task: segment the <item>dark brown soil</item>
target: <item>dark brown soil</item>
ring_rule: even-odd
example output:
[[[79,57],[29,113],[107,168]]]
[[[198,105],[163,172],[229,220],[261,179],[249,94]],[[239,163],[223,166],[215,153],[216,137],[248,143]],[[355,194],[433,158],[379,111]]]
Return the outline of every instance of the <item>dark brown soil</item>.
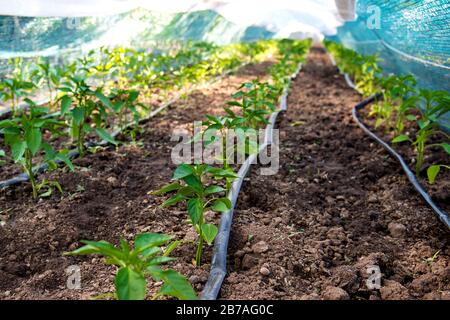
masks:
[[[347,86],[343,78],[321,49],[313,48],[306,65],[294,83],[288,101],[288,110],[279,123],[280,133],[280,172],[273,176],[260,176],[255,167],[241,192],[232,228],[229,252],[229,272],[221,291],[221,299],[450,299],[450,264],[449,233],[412,187],[397,162],[367,136],[354,122],[351,116],[351,108],[361,100],[360,96]],[[381,273],[381,289],[369,289],[366,283],[372,266],[379,266]]]
[[[177,129],[190,129],[193,121],[203,120],[205,112],[219,114],[224,103],[242,82],[266,75],[270,62],[244,67],[235,75],[228,76],[218,82],[196,90],[185,100],[180,100],[167,110],[144,125],[145,132],[139,137],[143,146],[123,145],[117,149],[105,148],[73,162],[79,168],[73,173],[60,170],[44,175],[46,179],[57,179],[64,190],[64,196],[55,193],[50,199],[35,201],[30,198],[30,186],[23,185],[0,192],[0,289],[0,299],[84,299],[113,291],[114,267],[104,267],[101,257],[63,257],[62,253],[79,247],[81,239],[102,240],[118,243],[120,236],[130,241],[139,232],[161,232],[171,234],[177,239],[190,239],[196,235],[185,222],[187,216],[180,208],[162,209],[158,207],[164,199],[148,195],[149,191],[155,190],[169,182],[175,168],[170,159],[171,148],[176,144],[170,141],[171,133]],[[195,251],[194,245],[186,245],[174,251],[174,255],[180,258],[171,265],[188,277],[199,293],[208,277],[211,250],[207,249],[204,255],[204,266],[196,269],[191,262]],[[67,276],[64,269],[74,264],[81,268],[81,290],[70,290],[66,288]],[[149,291],[154,293],[160,284],[149,283]]]

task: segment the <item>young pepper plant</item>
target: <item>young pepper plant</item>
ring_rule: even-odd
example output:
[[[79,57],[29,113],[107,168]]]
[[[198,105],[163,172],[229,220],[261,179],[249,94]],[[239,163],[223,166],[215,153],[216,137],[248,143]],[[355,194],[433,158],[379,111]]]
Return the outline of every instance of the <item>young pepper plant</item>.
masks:
[[[227,102],[228,105],[238,107],[242,109],[242,116],[246,119],[245,126],[256,129],[261,125],[269,123],[266,116],[275,110],[278,97],[279,90],[273,86],[266,83],[259,82],[258,80],[254,80],[254,81],[242,84],[239,89],[240,90],[231,96],[237,100]]]
[[[410,142],[416,149],[417,156],[416,159],[416,175],[419,176],[423,166],[425,152],[427,148],[437,147],[441,147],[450,155],[450,136],[441,129],[438,123],[439,117],[449,112],[450,112],[450,100],[444,92],[440,91],[420,90],[420,97],[425,102],[424,111],[417,107],[417,109],[421,114],[421,119],[417,122],[419,127],[414,140],[406,135],[398,135],[393,139],[393,143]],[[442,165],[436,165],[427,171],[430,183],[433,183]],[[442,136],[448,142],[429,143],[430,139],[434,136]]]
[[[371,115],[375,115],[377,119],[375,124],[375,128],[383,124],[388,132],[393,128],[398,135],[404,128],[404,113],[411,101],[406,100],[409,93],[415,93],[414,87],[416,84],[416,79],[410,75],[403,76],[389,75],[391,76],[379,80],[379,82],[383,92],[383,102],[376,104],[372,110]],[[395,126],[392,125],[392,121],[395,110],[397,113],[397,120]],[[405,101],[407,102],[405,106]]]
[[[206,115],[207,120],[203,121],[202,125],[207,127],[200,133],[198,137],[194,137],[194,142],[198,138],[202,138],[205,145],[206,146],[210,145],[220,138],[221,148],[221,152],[220,159],[223,169],[234,172],[230,164],[230,157],[238,147],[233,144],[232,149],[228,144],[227,134],[232,130],[236,133],[244,132],[248,130],[248,128],[244,126],[246,119],[237,115],[229,108],[225,107],[227,115],[221,116]],[[236,177],[226,177],[226,195],[227,197],[231,189],[231,185],[235,178]],[[250,148],[249,144],[253,142],[252,140],[248,141],[244,136],[246,147],[245,151],[249,151],[245,155],[250,153]],[[255,147],[251,150],[254,151]]]
[[[64,76],[64,72],[62,68],[57,67],[53,67],[48,59],[43,59],[45,60],[38,61],[33,71],[31,76],[39,85],[43,84],[46,88],[48,92],[49,101],[50,107],[53,107],[56,96],[57,88]]]
[[[103,95],[100,88],[94,91],[90,86],[86,84],[85,79],[81,77],[69,77],[70,81],[64,83],[58,90],[67,93],[60,98],[61,102],[61,115],[66,115],[71,122],[71,134],[72,138],[76,143],[80,156],[84,156],[84,141],[86,133],[95,132],[100,138],[113,144],[117,144],[114,138],[103,128],[107,126],[107,109],[113,109],[113,105],[109,99]],[[75,99],[76,105],[71,107]]]
[[[193,300],[197,299],[195,292],[190,284],[185,277],[175,270],[169,269],[163,270],[160,266],[176,259],[168,256],[177,245],[176,241],[169,244],[164,253],[161,246],[168,243],[173,237],[164,234],[152,233],[145,233],[136,235],[133,249],[126,240],[120,240],[120,246],[116,246],[105,241],[80,241],[86,245],[71,252],[63,253],[71,256],[97,254],[106,257],[106,265],[114,265],[118,267],[115,277],[115,297],[120,300],[144,300],[147,295],[147,276],[152,277],[154,281],[162,281],[163,284],[158,293],[152,297],[152,301],[162,296],[168,296],[177,298],[183,300]]]
[[[45,179],[40,185],[37,181],[33,167],[33,158],[41,151],[45,152],[44,160],[53,168],[56,166],[54,162],[56,160],[62,161],[72,170],[74,169],[70,160],[67,156],[67,150],[63,150],[59,152],[54,151],[48,142],[43,141],[42,135],[44,131],[48,131],[54,134],[58,134],[58,129],[64,126],[64,123],[54,118],[48,116],[48,109],[43,107],[37,107],[30,99],[25,99],[29,106],[29,111],[21,113],[21,116],[6,120],[0,121],[0,132],[4,134],[6,143],[10,146],[11,152],[11,157],[13,161],[20,164],[28,175],[32,186],[33,197],[36,198],[43,187],[49,185]],[[52,182],[50,183],[55,186],[61,191],[61,188],[58,183]]]
[[[134,124],[129,131],[132,139],[135,142],[136,134],[139,128],[139,122],[142,117],[142,113],[148,112],[149,108],[141,103],[137,102],[140,92],[136,90],[129,90],[120,89],[112,91],[108,98],[112,101],[112,108],[117,117],[119,129],[124,132],[127,125],[128,118],[127,115],[131,113],[132,120]]]
[[[18,77],[13,77],[4,79],[0,86],[0,99],[6,102],[10,101],[11,105],[11,109],[13,116],[17,116],[17,109],[21,100],[21,98],[30,94],[32,90],[37,87],[31,82],[22,80]]]
[[[219,195],[226,190],[218,184],[205,184],[209,177],[216,180],[220,180],[228,178],[235,178],[238,176],[232,171],[214,167],[204,164],[195,165],[181,164],[175,171],[172,180],[176,180],[151,194],[156,195],[160,195],[175,192],[177,193],[164,202],[160,207],[169,207],[181,202],[186,202],[189,221],[194,227],[198,234],[197,247],[195,257],[196,267],[201,265],[204,242],[205,240],[209,246],[212,244],[218,232],[217,226],[205,222],[204,214],[207,210],[211,210],[215,212],[227,212],[231,207],[231,201],[227,198]]]

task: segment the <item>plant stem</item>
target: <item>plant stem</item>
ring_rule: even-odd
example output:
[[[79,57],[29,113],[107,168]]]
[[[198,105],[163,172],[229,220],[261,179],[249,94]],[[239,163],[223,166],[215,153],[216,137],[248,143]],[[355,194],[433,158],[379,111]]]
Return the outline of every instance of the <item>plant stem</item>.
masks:
[[[424,155],[424,144],[422,141],[418,143],[417,148],[417,153],[416,172],[416,176],[418,177],[420,176],[420,172],[422,168],[423,161]]]
[[[228,158],[227,160],[228,154],[227,156],[226,141],[226,135],[223,131],[222,134],[222,140],[223,158],[223,167],[225,170],[229,169]],[[226,195],[227,197],[229,193],[231,188],[231,184],[227,177],[226,180]]]
[[[199,236],[196,253],[196,265],[198,268],[201,264],[201,261],[203,249],[203,236],[201,226],[201,224],[199,224]]]
[[[83,124],[82,122],[78,128],[78,132],[77,147],[79,154],[80,157],[82,158],[84,155],[84,133]]]
[[[25,170],[27,173],[29,177],[32,187],[33,198],[36,199],[38,195],[37,185],[33,170],[32,157],[31,151],[27,149],[26,151],[25,158]]]

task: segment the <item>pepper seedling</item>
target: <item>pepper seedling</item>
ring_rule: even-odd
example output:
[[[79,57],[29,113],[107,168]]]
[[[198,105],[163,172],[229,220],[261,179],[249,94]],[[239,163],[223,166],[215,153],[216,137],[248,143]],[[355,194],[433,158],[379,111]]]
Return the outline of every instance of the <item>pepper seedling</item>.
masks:
[[[63,83],[59,90],[66,93],[60,98],[61,104],[61,115],[68,117],[71,123],[71,135],[76,144],[81,158],[84,154],[84,145],[85,135],[90,132],[95,132],[100,138],[113,144],[117,145],[117,141],[106,131],[108,113],[107,109],[113,109],[113,105],[109,99],[103,95],[100,87],[94,91],[90,86],[86,84],[85,79],[81,77],[69,77],[70,81]],[[74,100],[78,103],[72,107]]]
[[[279,90],[270,84],[261,82],[257,80],[250,82],[244,83],[240,86],[238,91],[232,95],[232,98],[237,100],[227,102],[228,105],[238,107],[242,109],[242,115],[245,119],[245,126],[250,128],[257,129],[261,125],[269,123],[266,116],[275,110],[278,97]]]
[[[224,116],[220,116],[206,115],[207,120],[203,121],[202,125],[207,127],[200,134],[198,137],[194,137],[194,141],[200,137],[204,139],[205,146],[215,143],[217,138],[221,139],[221,155],[219,160],[222,162],[223,169],[234,172],[229,161],[231,155],[234,155],[234,151],[238,149],[238,146],[233,144],[232,149],[227,143],[227,134],[230,130],[234,130],[235,133],[244,133],[250,129],[244,126],[246,119],[237,115],[229,108],[225,107],[224,110],[228,113]],[[258,148],[253,145],[254,141],[246,139],[245,135],[241,135],[241,140],[244,140],[246,155],[254,151]],[[231,189],[231,185],[235,178],[234,176],[226,178],[226,195],[227,197]],[[215,133],[220,131],[219,136]]]
[[[232,171],[214,167],[204,164],[195,165],[181,164],[175,171],[172,179],[174,182],[167,185],[157,191],[151,193],[154,195],[160,195],[175,192],[177,193],[164,202],[161,207],[168,207],[184,201],[187,205],[187,211],[189,218],[189,223],[193,225],[198,235],[197,246],[195,257],[196,266],[200,266],[204,244],[204,240],[210,246],[218,233],[218,228],[214,224],[206,223],[204,213],[208,210],[222,213],[228,211],[231,207],[231,201],[227,198],[219,195],[226,190],[219,185],[205,182],[210,178],[217,180],[239,177]]]
[[[153,296],[152,300],[165,296],[174,297],[183,300],[193,300],[197,299],[195,292],[187,279],[178,272],[171,269],[162,270],[161,265],[176,259],[169,256],[171,252],[178,243],[175,241],[169,244],[164,253],[161,246],[167,243],[173,238],[169,235],[154,233],[143,233],[136,235],[133,249],[125,239],[120,239],[120,246],[115,246],[107,241],[80,241],[86,245],[71,252],[63,253],[72,256],[97,254],[106,257],[106,265],[114,265],[118,267],[115,277],[115,295],[118,300],[144,300],[147,295],[147,276],[152,277],[154,281],[162,281],[163,284],[158,293]]]
[[[5,78],[0,85],[0,99],[6,102],[10,101],[11,105],[11,109],[13,116],[17,116],[17,109],[21,100],[21,98],[30,94],[32,90],[37,87],[31,82],[22,80],[18,77],[13,77],[11,78]]]
[[[378,81],[382,89],[383,97],[383,101],[375,105],[375,106],[372,110],[371,115],[375,115],[377,118],[375,123],[375,127],[378,127],[383,124],[388,132],[393,127],[397,136],[404,128],[404,114],[409,108],[413,106],[415,102],[414,98],[407,98],[407,95],[415,92],[416,79],[410,75],[402,76],[390,75],[389,77],[383,78]],[[394,117],[394,110],[397,114],[397,118],[394,128],[391,121]]]
[[[54,105],[55,94],[58,87],[63,77],[64,73],[63,68],[53,67],[48,59],[45,59],[40,61],[36,64],[35,68],[32,73],[32,78],[39,84],[43,83],[46,88],[47,88],[49,100],[50,108]]]
[[[419,94],[421,98],[425,103],[425,109],[423,110],[417,107],[417,109],[421,114],[421,119],[417,122],[419,127],[414,140],[406,135],[399,135],[394,138],[392,142],[394,143],[409,142],[416,148],[416,176],[419,176],[423,166],[425,150],[434,147],[441,147],[450,155],[450,136],[442,130],[437,122],[440,116],[449,112],[450,110],[450,101],[447,95],[441,91],[433,92],[429,90],[420,90]],[[428,173],[430,183],[434,183],[435,178],[439,172],[441,164],[438,169],[436,166],[431,168]],[[437,135],[443,136],[447,142],[434,143],[430,144],[429,141],[433,136],[439,136]]]
[[[123,133],[127,124],[127,114],[131,113],[134,125],[130,131],[131,136],[134,142],[138,128],[141,117],[150,109],[143,104],[137,102],[140,92],[135,90],[125,90],[120,89],[116,90],[113,90],[109,96],[109,98],[112,102],[112,108],[114,112],[117,117],[119,128]]]
[[[43,107],[37,107],[34,102],[28,99],[25,99],[29,106],[29,110],[23,112],[21,116],[6,120],[0,121],[0,133],[4,134],[6,144],[10,145],[12,161],[21,165],[29,177],[32,187],[33,197],[36,198],[43,187],[49,187],[49,183],[45,180],[41,183],[37,183],[33,163],[33,159],[39,152],[44,151],[45,153],[44,161],[48,163],[51,168],[56,168],[54,160],[59,160],[63,162],[72,170],[74,169],[72,164],[67,155],[68,150],[63,150],[58,152],[54,151],[48,142],[43,141],[42,135],[44,131],[48,131],[54,134],[58,134],[58,130],[66,124],[52,117],[48,117],[48,109]],[[58,183],[52,182],[50,184],[54,186],[61,191],[61,188]]]

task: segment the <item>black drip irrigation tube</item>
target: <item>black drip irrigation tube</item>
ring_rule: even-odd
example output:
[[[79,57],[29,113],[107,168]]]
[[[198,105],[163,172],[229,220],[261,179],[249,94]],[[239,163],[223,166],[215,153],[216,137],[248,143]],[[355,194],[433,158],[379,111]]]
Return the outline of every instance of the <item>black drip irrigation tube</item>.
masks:
[[[0,190],[2,190],[15,185],[26,182],[29,180],[28,174],[24,172],[12,178],[6,180],[0,181]],[[175,97],[160,106],[145,117],[139,120],[139,124],[149,120],[174,103],[186,92],[179,92]],[[188,92],[192,91],[203,86],[206,86],[218,81],[227,75],[230,74],[247,65],[247,62],[238,67],[224,72],[220,75],[211,80],[195,85],[191,87],[186,90]],[[48,163],[40,163],[33,168],[33,172],[36,174],[42,174],[48,170]],[[84,144],[86,148],[98,146],[105,146],[109,144],[106,140],[102,140],[99,142],[89,142]],[[73,149],[69,151],[67,156],[71,159],[77,158],[79,155],[78,149]],[[110,135],[114,138],[123,131],[117,129]],[[56,160],[55,162],[58,166],[64,163],[60,160]],[[132,126],[135,123],[129,123],[123,127],[128,128]]]
[[[401,155],[394,150],[391,146],[373,132],[364,124],[359,115],[359,111],[374,102],[381,97],[381,94],[376,94],[353,107],[352,112],[352,116],[355,121],[363,131],[390,153],[400,164],[407,177],[410,182],[425,201],[433,210],[442,223],[450,230],[450,216],[436,204],[422,186]],[[340,71],[344,76],[347,85],[359,93],[357,88],[348,74]],[[335,61],[331,55],[329,55],[333,65],[336,65]]]
[[[201,295],[201,300],[216,300],[219,294],[222,284],[227,272],[227,258],[228,246],[230,234],[234,211],[242,184],[252,164],[256,163],[258,154],[251,154],[242,165],[238,172],[238,177],[233,183],[228,197],[232,204],[231,209],[222,214],[219,225],[219,231],[215,239],[210,274]],[[264,143],[260,147],[260,152],[272,144],[273,131],[278,114],[287,110],[287,100],[290,84],[285,89],[280,99],[280,105],[278,110],[272,113],[269,119],[269,124],[266,126]],[[290,80],[295,79],[301,69],[302,64],[300,64],[293,75],[291,75]]]

